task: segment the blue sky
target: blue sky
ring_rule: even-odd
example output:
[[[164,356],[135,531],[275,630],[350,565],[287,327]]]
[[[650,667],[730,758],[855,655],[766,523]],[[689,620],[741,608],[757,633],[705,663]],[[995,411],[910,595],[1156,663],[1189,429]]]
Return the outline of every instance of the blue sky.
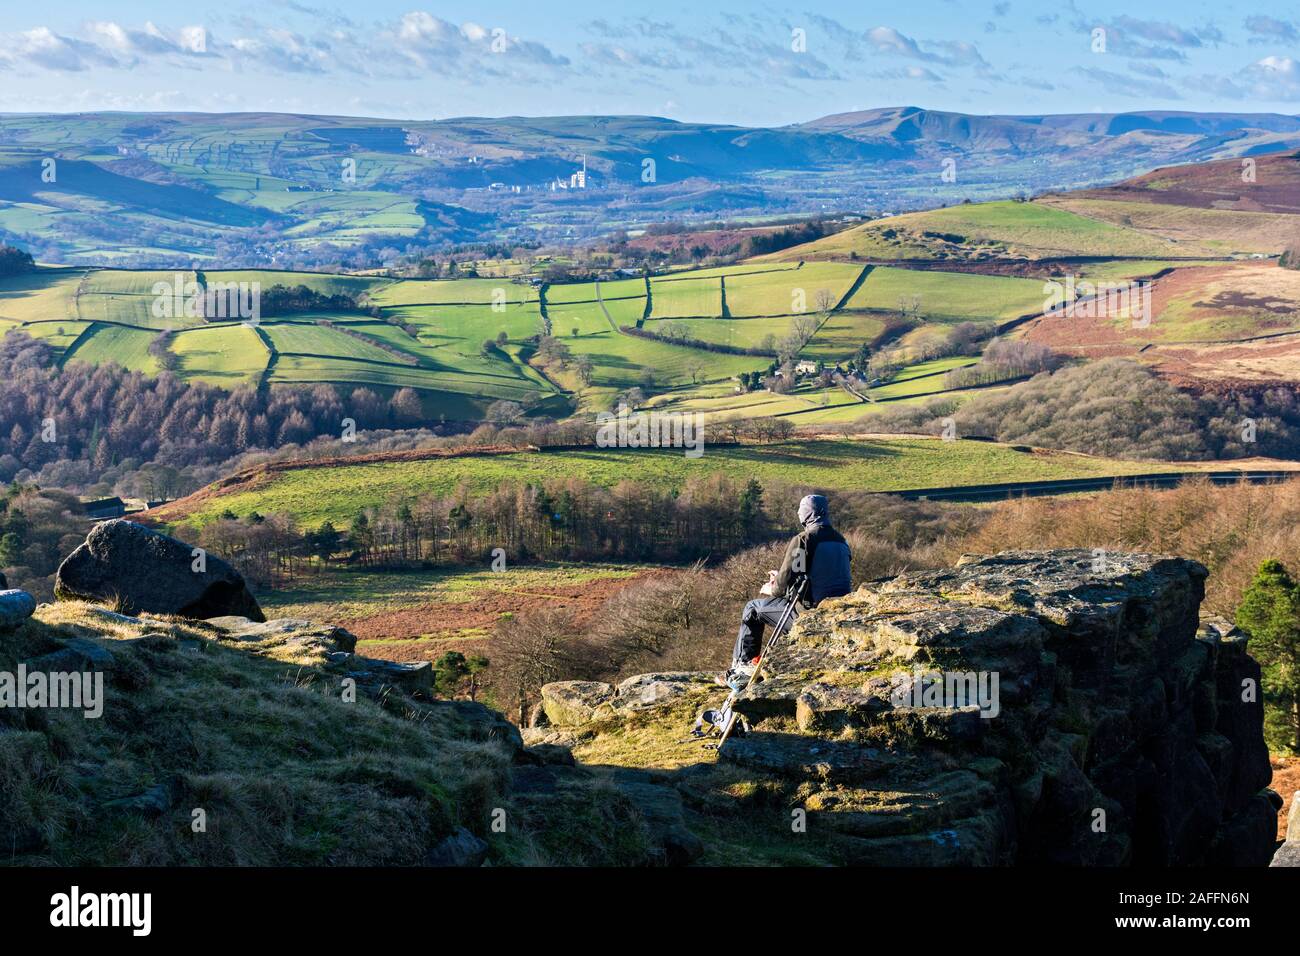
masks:
[[[0,111],[168,110],[313,112],[418,119],[466,115],[651,114],[686,120],[773,126],[855,109],[904,104],[974,113],[1032,113],[1163,109],[1300,112],[1300,8],[1266,14],[1258,3],[1149,1],[1139,14],[1130,3],[911,0],[906,3],[827,2],[775,5],[578,0],[420,4],[419,0],[368,0],[341,4],[303,0],[179,4],[152,0],[62,0],[52,4],[9,4],[0,33]]]

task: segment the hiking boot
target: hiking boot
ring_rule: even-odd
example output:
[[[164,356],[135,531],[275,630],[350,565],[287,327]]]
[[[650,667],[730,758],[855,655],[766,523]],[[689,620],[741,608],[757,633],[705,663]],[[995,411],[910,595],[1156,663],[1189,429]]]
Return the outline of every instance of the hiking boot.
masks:
[[[741,663],[735,665],[725,673],[721,682],[736,692],[742,691],[749,683],[755,672],[755,664]]]

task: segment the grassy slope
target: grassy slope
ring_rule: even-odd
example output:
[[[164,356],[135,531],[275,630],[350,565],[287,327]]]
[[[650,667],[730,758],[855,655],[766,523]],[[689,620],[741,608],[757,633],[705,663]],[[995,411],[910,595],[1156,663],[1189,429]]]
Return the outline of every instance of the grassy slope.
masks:
[[[188,379],[202,381],[225,388],[256,380],[264,370],[270,355],[255,331],[241,324],[188,330],[179,333],[171,339],[170,349],[179,359],[179,374]]]
[[[848,303],[848,308],[885,310],[896,309],[903,298],[918,297],[920,315],[928,321],[1003,321],[1044,309],[1047,299],[1043,281],[1034,279],[933,271],[916,271],[887,267],[876,267]]]
[[[561,327],[562,337],[575,356],[586,355],[594,364],[593,385],[624,388],[639,384],[646,369],[654,370],[656,385],[680,385],[691,382],[690,370],[694,367],[698,369],[698,380],[715,380],[766,366],[768,360],[758,357],[740,356],[706,352],[688,347],[635,337],[610,331],[571,339]]]
[[[966,250],[1041,258],[1045,256],[1135,256],[1158,258],[1163,256],[1214,254],[1208,250],[1188,250],[1168,240],[1079,215],[1043,204],[1004,201],[954,206],[882,219],[764,258],[790,262],[804,258],[847,258],[852,252],[865,259],[934,258],[943,247],[942,240],[923,235],[928,232],[960,237]],[[883,233],[892,229],[897,235],[891,238]]]
[[[399,705],[386,710],[362,696],[354,704],[342,701],[338,677],[325,677],[312,657],[279,659],[266,647],[225,644],[197,626],[164,619],[117,624],[89,605],[61,604],[44,608],[15,634],[0,635],[0,666],[12,671],[18,660],[48,652],[59,635],[80,633],[100,639],[118,661],[107,683],[103,718],[88,721],[77,711],[51,710],[40,721],[15,711],[0,742],[0,831],[37,830],[46,845],[24,862],[67,864],[413,864],[456,825],[468,822],[478,829],[507,783],[509,752],[499,744],[472,740],[450,712],[405,715]],[[156,819],[106,808],[105,803],[169,782],[179,793],[171,808]],[[208,832],[196,835],[189,828],[194,807],[206,811]],[[145,632],[159,636],[132,641]]]
[[[277,637],[231,642],[201,623],[154,617],[126,619],[75,601],[44,607],[17,631],[0,633],[0,670],[15,671],[18,662],[56,650],[63,638],[79,637],[112,653],[101,718],[87,720],[79,710],[0,710],[0,832],[7,862],[29,865],[305,865],[316,866],[415,865],[459,826],[488,842],[490,864],[627,865],[646,862],[649,834],[631,799],[590,774],[575,771],[558,793],[523,792],[512,766],[519,743],[514,731],[492,712],[472,704],[416,700],[391,687],[377,697],[359,691],[354,702],[343,698],[347,662],[326,663],[332,640],[296,646]],[[170,795],[155,813],[114,804],[153,789]],[[500,834],[490,824],[502,811],[510,825]],[[206,830],[194,832],[194,810],[204,811]]]
[[[737,317],[781,315],[812,313],[819,309],[818,293],[824,291],[830,295],[832,304],[838,304],[862,271],[858,266],[834,263],[808,263],[798,269],[731,275],[726,281],[728,312]]]
[[[721,284],[718,278],[682,278],[651,280],[652,317],[658,319],[694,317],[712,317],[721,315]]]
[[[237,514],[284,512],[313,527],[326,519],[345,524],[362,508],[380,505],[397,496],[450,495],[462,484],[474,494],[490,491],[506,480],[536,481],[580,478],[610,487],[630,477],[665,487],[681,487],[688,478],[720,472],[755,477],[764,482],[803,483],[827,489],[886,490],[946,485],[1126,474],[1150,471],[1153,466],[1056,452],[1022,453],[994,443],[913,438],[864,440],[810,440],[770,445],[708,446],[702,458],[692,460],[675,450],[590,449],[452,458],[434,461],[410,461],[300,469],[277,473],[255,490],[234,490],[203,500],[192,513],[184,502],[161,510],[159,519],[178,522],[184,516],[202,525],[228,509]]]
[[[1296,216],[1277,213],[1195,208],[1175,205],[1071,197],[1067,195],[1044,200],[1053,207],[1126,228],[1134,229],[1184,244],[1190,251],[1183,254],[1213,254],[1250,253],[1279,254],[1295,241],[1298,225]]]

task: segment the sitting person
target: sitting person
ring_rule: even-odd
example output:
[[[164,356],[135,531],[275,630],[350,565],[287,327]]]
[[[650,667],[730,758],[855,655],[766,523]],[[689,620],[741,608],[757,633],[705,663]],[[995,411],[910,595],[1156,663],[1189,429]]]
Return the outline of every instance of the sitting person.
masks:
[[[762,649],[764,631],[767,626],[777,627],[785,616],[784,632],[798,615],[801,607],[813,608],[825,598],[846,595],[851,589],[850,550],[842,535],[831,526],[827,499],[821,495],[809,495],[800,500],[798,517],[803,529],[788,543],[781,569],[769,571],[769,579],[760,592],[763,596],[745,604],[731,666],[721,681],[736,690],[743,688],[753,676]],[[805,579],[793,602],[787,601],[786,593],[799,579]]]

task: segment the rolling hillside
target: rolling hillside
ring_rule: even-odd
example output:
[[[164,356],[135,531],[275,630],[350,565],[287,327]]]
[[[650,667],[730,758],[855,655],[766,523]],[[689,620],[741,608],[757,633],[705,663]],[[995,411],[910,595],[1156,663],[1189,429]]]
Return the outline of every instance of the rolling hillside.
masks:
[[[21,240],[48,263],[179,267],[214,258],[224,266],[323,265],[336,260],[340,249],[375,254],[385,249],[476,240],[569,241],[665,219],[705,220],[723,213],[736,218],[818,214],[828,209],[902,210],[1113,182],[1160,165],[1293,150],[1300,145],[1300,119],[1272,114],[1139,113],[1017,117],[968,115],[901,107],[830,116],[783,128],[758,128],[682,122],[647,116],[466,117],[437,121],[287,114],[100,113],[0,115],[0,237]],[[939,158],[954,158],[961,172],[957,183],[936,180]],[[572,176],[586,165],[586,188],[571,188]]]
[[[634,474],[636,479],[663,488],[682,488],[688,479],[718,472],[756,477],[765,484],[809,485],[829,490],[884,491],[941,485],[1088,476],[1119,476],[1152,470],[1150,463],[1099,459],[1071,453],[1016,449],[987,442],[901,437],[897,438],[794,441],[773,445],[710,446],[700,459],[687,459],[680,450],[597,448],[449,456],[435,452],[423,458],[408,454],[360,464],[332,463],[328,468],[309,463],[248,471],[189,497],[147,513],[155,523],[204,525],[228,510],[236,514],[281,512],[310,527],[329,519],[342,528],[363,508],[381,505],[396,496],[451,495],[459,486],[476,495],[493,490],[504,480],[539,482],[578,478],[611,488]]]
[[[1182,259],[1279,254],[1300,237],[1295,215],[1300,212],[1300,158],[1290,152],[1166,168],[1105,188],[1046,194],[1031,202],[999,202],[953,205],[875,220],[849,230],[762,258],[775,261],[815,259],[986,261],[1003,258],[1038,259],[1117,258]]]
[[[419,393],[427,419],[478,420],[493,401],[508,400],[551,417],[567,414],[580,399],[585,410],[606,408],[617,392],[635,387],[685,402],[714,388],[733,393],[735,375],[769,370],[792,336],[801,335],[800,357],[835,365],[897,328],[900,297],[912,302],[911,324],[999,323],[1031,311],[1043,302],[1041,282],[1022,278],[868,268],[850,263],[748,263],[641,278],[539,285],[500,279],[399,280],[380,277],[250,270],[193,272],[50,269],[0,279],[0,331],[15,330],[49,343],[62,362],[112,363],[153,376],[163,371],[160,336],[174,359],[169,369],[181,377],[226,388],[281,384],[368,387],[384,395],[409,386]],[[320,308],[263,316],[254,328],[236,318],[189,316],[160,308],[155,286],[170,291],[201,280],[209,288],[235,283],[257,284],[264,294],[278,285],[354,303],[352,307]],[[814,409],[797,400],[783,411],[818,413],[808,421],[858,417],[866,411],[857,399],[833,387]],[[537,355],[538,339],[545,334],[562,343],[566,356],[554,362]],[[744,414],[750,398],[734,409]]]

